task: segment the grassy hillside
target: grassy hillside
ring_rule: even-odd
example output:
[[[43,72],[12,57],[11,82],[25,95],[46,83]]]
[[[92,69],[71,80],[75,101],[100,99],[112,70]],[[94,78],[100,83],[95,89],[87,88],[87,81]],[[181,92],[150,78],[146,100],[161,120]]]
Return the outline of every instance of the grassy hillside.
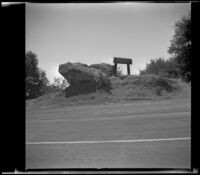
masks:
[[[178,97],[183,96],[190,96],[190,85],[185,83],[178,79],[173,79],[165,78],[154,75],[150,75],[129,76],[118,78],[120,77],[110,77],[111,85],[112,87],[111,94],[107,93],[103,91],[99,91],[85,95],[80,95],[66,98],[64,93],[53,93],[42,96],[36,99],[28,100],[26,102],[26,107],[28,108],[41,107],[39,108],[54,107],[58,107],[84,105],[100,104],[121,103],[133,102],[136,100],[141,100],[158,98],[176,96]]]

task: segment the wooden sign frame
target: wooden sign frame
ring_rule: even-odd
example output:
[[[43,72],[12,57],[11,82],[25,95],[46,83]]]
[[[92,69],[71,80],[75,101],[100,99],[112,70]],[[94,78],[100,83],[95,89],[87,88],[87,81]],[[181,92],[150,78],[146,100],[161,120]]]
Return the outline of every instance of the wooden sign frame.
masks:
[[[132,64],[132,59],[123,58],[115,57],[114,56],[113,63],[115,64],[114,67],[114,74],[116,77],[117,65],[118,64],[127,64],[127,74],[130,75],[130,64]]]

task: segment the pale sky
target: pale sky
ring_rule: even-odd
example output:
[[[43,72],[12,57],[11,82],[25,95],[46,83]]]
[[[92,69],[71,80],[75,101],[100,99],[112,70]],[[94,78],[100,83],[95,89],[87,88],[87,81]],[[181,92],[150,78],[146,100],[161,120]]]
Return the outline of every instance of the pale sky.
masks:
[[[45,70],[48,79],[52,82],[54,77],[62,76],[58,72],[58,65],[68,62],[78,62],[87,64],[106,63],[113,64],[113,57],[131,58],[133,62],[131,66],[131,74],[138,74],[140,70],[144,69],[147,63],[152,59],[163,57],[167,60],[170,56],[167,52],[170,42],[174,33],[174,25],[177,20],[181,19],[181,17],[188,14],[191,9],[191,3],[93,3],[72,3],[52,4],[30,3],[26,5],[26,50],[30,50],[38,55],[39,67]],[[126,65],[121,66],[125,74],[127,72]]]

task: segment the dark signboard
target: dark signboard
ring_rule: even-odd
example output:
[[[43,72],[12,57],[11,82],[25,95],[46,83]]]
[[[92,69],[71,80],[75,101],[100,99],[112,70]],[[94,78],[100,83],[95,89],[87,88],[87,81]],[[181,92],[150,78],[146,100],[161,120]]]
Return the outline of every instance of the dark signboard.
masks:
[[[132,59],[121,58],[115,57],[114,58],[113,62],[115,63],[124,64],[132,64]]]

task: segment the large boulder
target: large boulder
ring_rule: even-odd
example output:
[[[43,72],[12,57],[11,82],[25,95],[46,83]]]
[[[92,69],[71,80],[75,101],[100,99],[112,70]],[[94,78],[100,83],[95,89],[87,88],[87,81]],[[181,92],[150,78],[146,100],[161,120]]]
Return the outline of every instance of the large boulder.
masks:
[[[73,96],[81,94],[85,94],[89,93],[94,92],[99,88],[106,87],[105,89],[109,90],[109,88],[108,87],[110,82],[109,81],[105,76],[105,74],[98,70],[87,66],[87,65],[80,63],[73,63],[67,62],[69,63],[59,65],[59,73],[69,82],[70,86],[66,88],[66,92],[65,93],[66,97]]]
[[[114,73],[114,66],[106,63],[103,63],[99,64],[93,64],[88,67],[93,68],[94,68],[101,71],[102,72],[108,77],[112,76]]]

